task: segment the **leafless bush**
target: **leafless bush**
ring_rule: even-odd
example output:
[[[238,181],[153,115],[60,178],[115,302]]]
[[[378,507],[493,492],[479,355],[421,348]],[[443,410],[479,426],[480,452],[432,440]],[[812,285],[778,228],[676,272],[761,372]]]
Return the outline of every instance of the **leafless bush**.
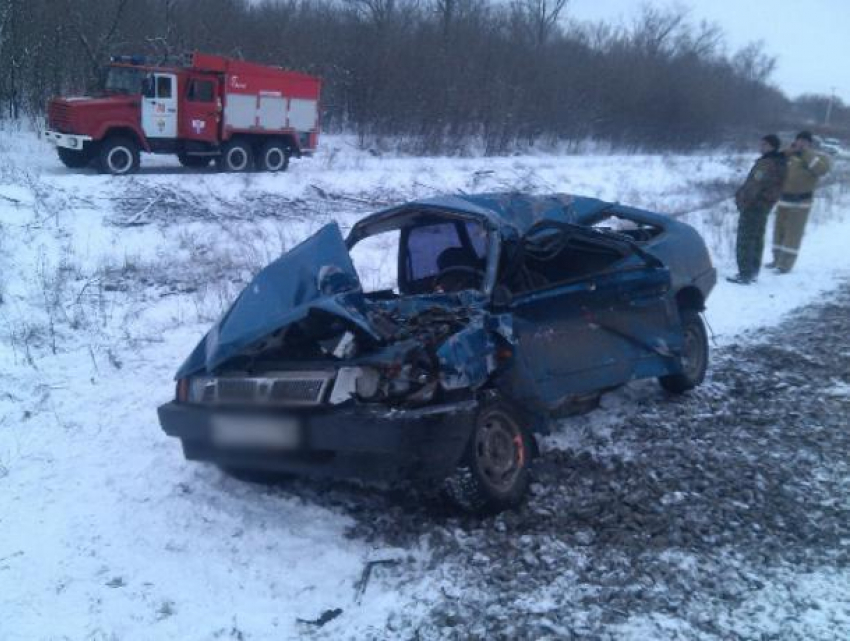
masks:
[[[15,360],[21,360],[35,368],[34,351],[42,348],[47,343],[48,332],[45,325],[34,321],[20,318],[11,320],[7,317],[5,325],[5,339],[12,349]]]
[[[235,195],[225,196],[210,190],[204,193],[192,191],[177,186],[143,184],[138,181],[128,181],[123,194],[115,198],[115,213],[110,222],[117,226],[136,226],[154,223],[160,224],[193,221],[223,223],[269,219],[281,221],[312,221],[323,223],[332,220],[339,212],[341,205],[349,209],[367,211],[388,202],[371,195],[360,198],[350,195],[334,194],[315,186],[314,198],[292,198],[252,189],[249,184]]]

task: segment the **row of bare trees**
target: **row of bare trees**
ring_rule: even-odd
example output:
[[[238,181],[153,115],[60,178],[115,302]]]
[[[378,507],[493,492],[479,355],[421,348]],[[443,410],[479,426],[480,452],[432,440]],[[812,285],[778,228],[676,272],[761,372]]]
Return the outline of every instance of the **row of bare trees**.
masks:
[[[682,148],[720,141],[731,132],[752,131],[778,123],[789,110],[788,100],[768,83],[775,63],[756,45],[730,53],[717,26],[690,21],[684,11],[646,8],[629,26],[586,25],[572,21],[566,0],[209,0],[0,0],[0,101],[3,117],[39,115],[49,95],[95,89],[101,65],[114,53],[172,54],[195,50],[225,54],[306,71],[324,77],[325,128],[356,132],[365,142],[392,136],[419,153],[453,153],[479,143],[486,153],[507,153],[519,147],[555,142],[574,142],[593,138],[624,146]]]

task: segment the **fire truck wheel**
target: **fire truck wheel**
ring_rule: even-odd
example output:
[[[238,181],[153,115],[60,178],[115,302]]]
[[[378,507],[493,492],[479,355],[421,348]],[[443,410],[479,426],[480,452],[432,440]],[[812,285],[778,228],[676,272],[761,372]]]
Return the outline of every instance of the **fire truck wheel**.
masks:
[[[250,145],[243,141],[239,140],[232,140],[225,145],[221,155],[217,160],[217,164],[220,170],[228,172],[246,172],[252,170],[253,160],[253,153]]]
[[[59,157],[62,163],[68,168],[74,169],[86,167],[92,160],[92,155],[89,149],[77,150],[60,147],[57,148]]]
[[[282,142],[274,140],[270,140],[263,145],[260,152],[260,156],[259,160],[263,171],[272,172],[281,172],[287,170],[289,163],[290,153],[288,149]]]
[[[135,172],[139,167],[140,162],[139,149],[135,142],[130,139],[122,137],[112,137],[103,142],[99,154],[99,163],[101,172],[116,175],[123,175]]]
[[[178,159],[181,165],[188,168],[204,168],[209,165],[210,159],[208,156],[194,156],[181,153],[178,155]]]

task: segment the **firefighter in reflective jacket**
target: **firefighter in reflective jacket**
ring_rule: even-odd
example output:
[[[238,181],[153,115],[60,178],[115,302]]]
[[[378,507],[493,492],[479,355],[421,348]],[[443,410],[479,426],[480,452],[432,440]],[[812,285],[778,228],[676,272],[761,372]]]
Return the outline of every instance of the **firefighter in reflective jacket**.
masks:
[[[812,149],[812,136],[807,130],[799,133],[792,147],[785,152],[788,159],[788,169],[781,196],[777,207],[773,243],[773,262],[767,266],[777,269],[779,273],[788,273],[793,268],[798,254],[813,201],[814,190],[820,178],[830,171],[830,164],[827,156],[816,152]]]
[[[760,270],[764,246],[764,239],[768,215],[780,196],[786,175],[787,158],[780,150],[780,140],[776,135],[770,134],[761,139],[761,157],[757,160],[744,183],[735,194],[735,201],[740,214],[737,234],[736,251],[738,267],[738,275],[726,278],[732,283],[747,284],[754,282]]]

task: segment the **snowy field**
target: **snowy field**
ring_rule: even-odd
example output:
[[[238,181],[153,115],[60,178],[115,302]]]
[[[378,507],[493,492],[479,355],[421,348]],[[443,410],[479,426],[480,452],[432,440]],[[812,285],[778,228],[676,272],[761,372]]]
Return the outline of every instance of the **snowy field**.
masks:
[[[516,190],[576,193],[684,215],[705,235],[721,277],[706,314],[719,346],[758,341],[758,333],[850,279],[850,186],[845,181],[821,190],[796,271],[786,277],[765,273],[754,287],[728,285],[722,276],[733,274],[735,214],[731,200],[719,203],[743,178],[753,157],[710,154],[679,156],[526,156],[468,159],[379,156],[358,150],[347,139],[327,137],[318,156],[294,162],[286,175],[227,175],[184,169],[168,158],[144,157],[142,173],[126,179],[64,169],[49,147],[28,132],[0,132],[0,614],[0,639],[392,638],[402,617],[406,630],[443,600],[455,598],[427,536],[400,547],[361,533],[358,501],[368,490],[344,484],[318,486],[303,482],[272,489],[239,483],[210,466],[184,462],[178,443],[161,434],[154,410],[173,395],[173,374],[185,356],[254,271],[332,219],[346,228],[364,213],[408,199],[442,193]],[[564,421],[545,447],[573,449],[590,421],[604,426],[617,416],[608,408],[636,395],[628,388],[586,417]],[[846,587],[847,573],[799,578],[812,582],[810,594],[828,610]],[[358,262],[365,283],[385,279],[388,259],[378,247]],[[640,639],[645,620],[618,633]],[[814,632],[831,639],[828,618]],[[677,635],[677,620],[668,614],[669,638]],[[564,557],[581,556],[578,550],[564,549]]]

